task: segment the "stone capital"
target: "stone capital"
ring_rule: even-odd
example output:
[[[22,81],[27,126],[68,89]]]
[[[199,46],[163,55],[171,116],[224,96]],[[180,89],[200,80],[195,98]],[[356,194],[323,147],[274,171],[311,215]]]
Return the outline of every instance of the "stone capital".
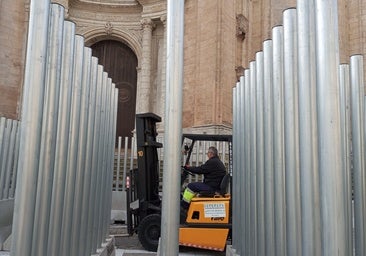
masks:
[[[140,23],[141,23],[143,29],[150,29],[152,30],[155,26],[154,22],[149,18],[143,18]]]
[[[167,16],[166,15],[162,15],[160,18],[160,21],[164,24],[162,25],[166,26],[167,20]]]

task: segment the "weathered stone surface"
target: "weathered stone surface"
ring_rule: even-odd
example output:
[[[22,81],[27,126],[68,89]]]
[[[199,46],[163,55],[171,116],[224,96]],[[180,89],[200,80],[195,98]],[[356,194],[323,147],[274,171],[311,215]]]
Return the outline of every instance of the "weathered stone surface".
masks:
[[[232,124],[232,88],[242,72],[254,58],[256,52],[261,50],[263,41],[270,38],[272,26],[282,25],[282,13],[287,8],[295,7],[297,0],[227,0],[223,1],[201,0],[185,0],[185,7],[183,121],[184,128],[191,130],[205,130],[208,126],[215,130],[224,130]],[[83,35],[87,46],[102,40],[116,40],[126,44],[134,51],[138,60],[138,73],[137,86],[139,94],[136,102],[138,111],[152,111],[163,117],[165,101],[165,56],[166,46],[164,41],[166,30],[166,0],[141,1],[127,0],[120,1],[112,0],[59,0],[53,1],[63,5],[66,10],[66,18],[75,22],[77,33]],[[15,119],[20,119],[20,112],[26,44],[29,4],[29,0],[13,0],[0,5],[0,115]],[[366,2],[361,0],[340,0],[338,8],[339,15],[340,63],[349,63],[349,55],[366,53]],[[147,32],[140,23],[145,20],[151,20],[151,31]]]

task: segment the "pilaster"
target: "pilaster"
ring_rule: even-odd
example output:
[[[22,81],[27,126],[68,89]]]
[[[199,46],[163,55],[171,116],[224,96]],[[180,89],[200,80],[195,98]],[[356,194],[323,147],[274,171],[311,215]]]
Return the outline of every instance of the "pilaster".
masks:
[[[158,128],[159,132],[163,132],[164,130],[165,122],[164,118],[165,114],[165,110],[166,84],[166,56],[167,46],[166,48],[167,42],[166,43],[167,37],[167,22],[166,24],[167,19],[166,15],[164,15],[160,17],[160,21],[162,22],[164,28],[164,32],[163,39],[164,37],[163,48],[163,57],[162,62],[161,79],[161,83],[157,86],[159,86],[160,95],[158,95],[159,99],[157,102],[157,107],[158,115],[162,116],[162,121],[158,124]]]
[[[151,77],[151,49],[152,31],[154,27],[154,24],[152,20],[148,18],[141,19],[142,33],[142,55],[141,66],[140,64],[141,70],[140,79],[137,90],[138,90],[138,98],[141,102],[138,102],[136,112],[141,113],[150,111],[150,104],[151,98],[150,100]]]

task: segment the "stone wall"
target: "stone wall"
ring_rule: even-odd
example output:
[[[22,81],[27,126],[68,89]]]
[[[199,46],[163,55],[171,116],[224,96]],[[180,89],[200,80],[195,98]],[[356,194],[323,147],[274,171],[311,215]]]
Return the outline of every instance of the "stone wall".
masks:
[[[236,64],[236,13],[234,0],[222,1],[212,1],[206,0],[202,1],[188,0],[185,6],[185,27],[184,50],[184,98],[183,119],[184,127],[191,127],[231,125],[232,87],[236,81],[236,74],[235,70]]]
[[[262,50],[263,41],[270,38],[272,27],[281,24],[283,11],[296,5],[296,0],[185,0],[184,73],[183,126],[190,129],[207,130],[211,127],[215,131],[231,127],[231,90],[240,75],[255,57],[255,53]],[[67,18],[75,22],[77,33],[84,36],[87,46],[104,39],[113,39],[125,43],[134,51],[138,60],[138,82],[137,111],[153,111],[160,115],[164,114],[165,94],[165,66],[166,0],[126,0],[122,1],[108,0],[89,1],[81,0],[54,0],[66,7]],[[20,113],[28,19],[29,0],[14,0],[12,1],[1,1],[0,14],[0,115],[14,119],[20,119]],[[339,17],[340,59],[341,63],[349,63],[349,55],[366,53],[366,0],[338,0]],[[151,32],[144,30],[143,21],[152,21]]]
[[[21,90],[23,82],[24,62],[26,49],[25,48],[27,26],[28,8],[23,0],[15,0],[11,1],[1,1],[0,4],[0,116],[12,119],[20,119],[20,106]]]

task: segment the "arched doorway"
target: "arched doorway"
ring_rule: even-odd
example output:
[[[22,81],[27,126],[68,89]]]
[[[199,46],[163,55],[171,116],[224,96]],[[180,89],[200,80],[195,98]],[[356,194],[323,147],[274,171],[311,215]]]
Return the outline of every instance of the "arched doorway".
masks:
[[[136,68],[138,64],[136,55],[134,53],[128,46],[120,42],[112,40],[105,40],[96,43],[91,46],[92,51],[92,55],[99,59],[99,64],[103,65],[106,72],[108,72],[109,76],[119,90],[118,103],[117,122],[116,137],[118,140],[118,136],[122,136],[124,142],[125,137],[131,138],[135,122],[136,91],[137,83],[137,72]]]

